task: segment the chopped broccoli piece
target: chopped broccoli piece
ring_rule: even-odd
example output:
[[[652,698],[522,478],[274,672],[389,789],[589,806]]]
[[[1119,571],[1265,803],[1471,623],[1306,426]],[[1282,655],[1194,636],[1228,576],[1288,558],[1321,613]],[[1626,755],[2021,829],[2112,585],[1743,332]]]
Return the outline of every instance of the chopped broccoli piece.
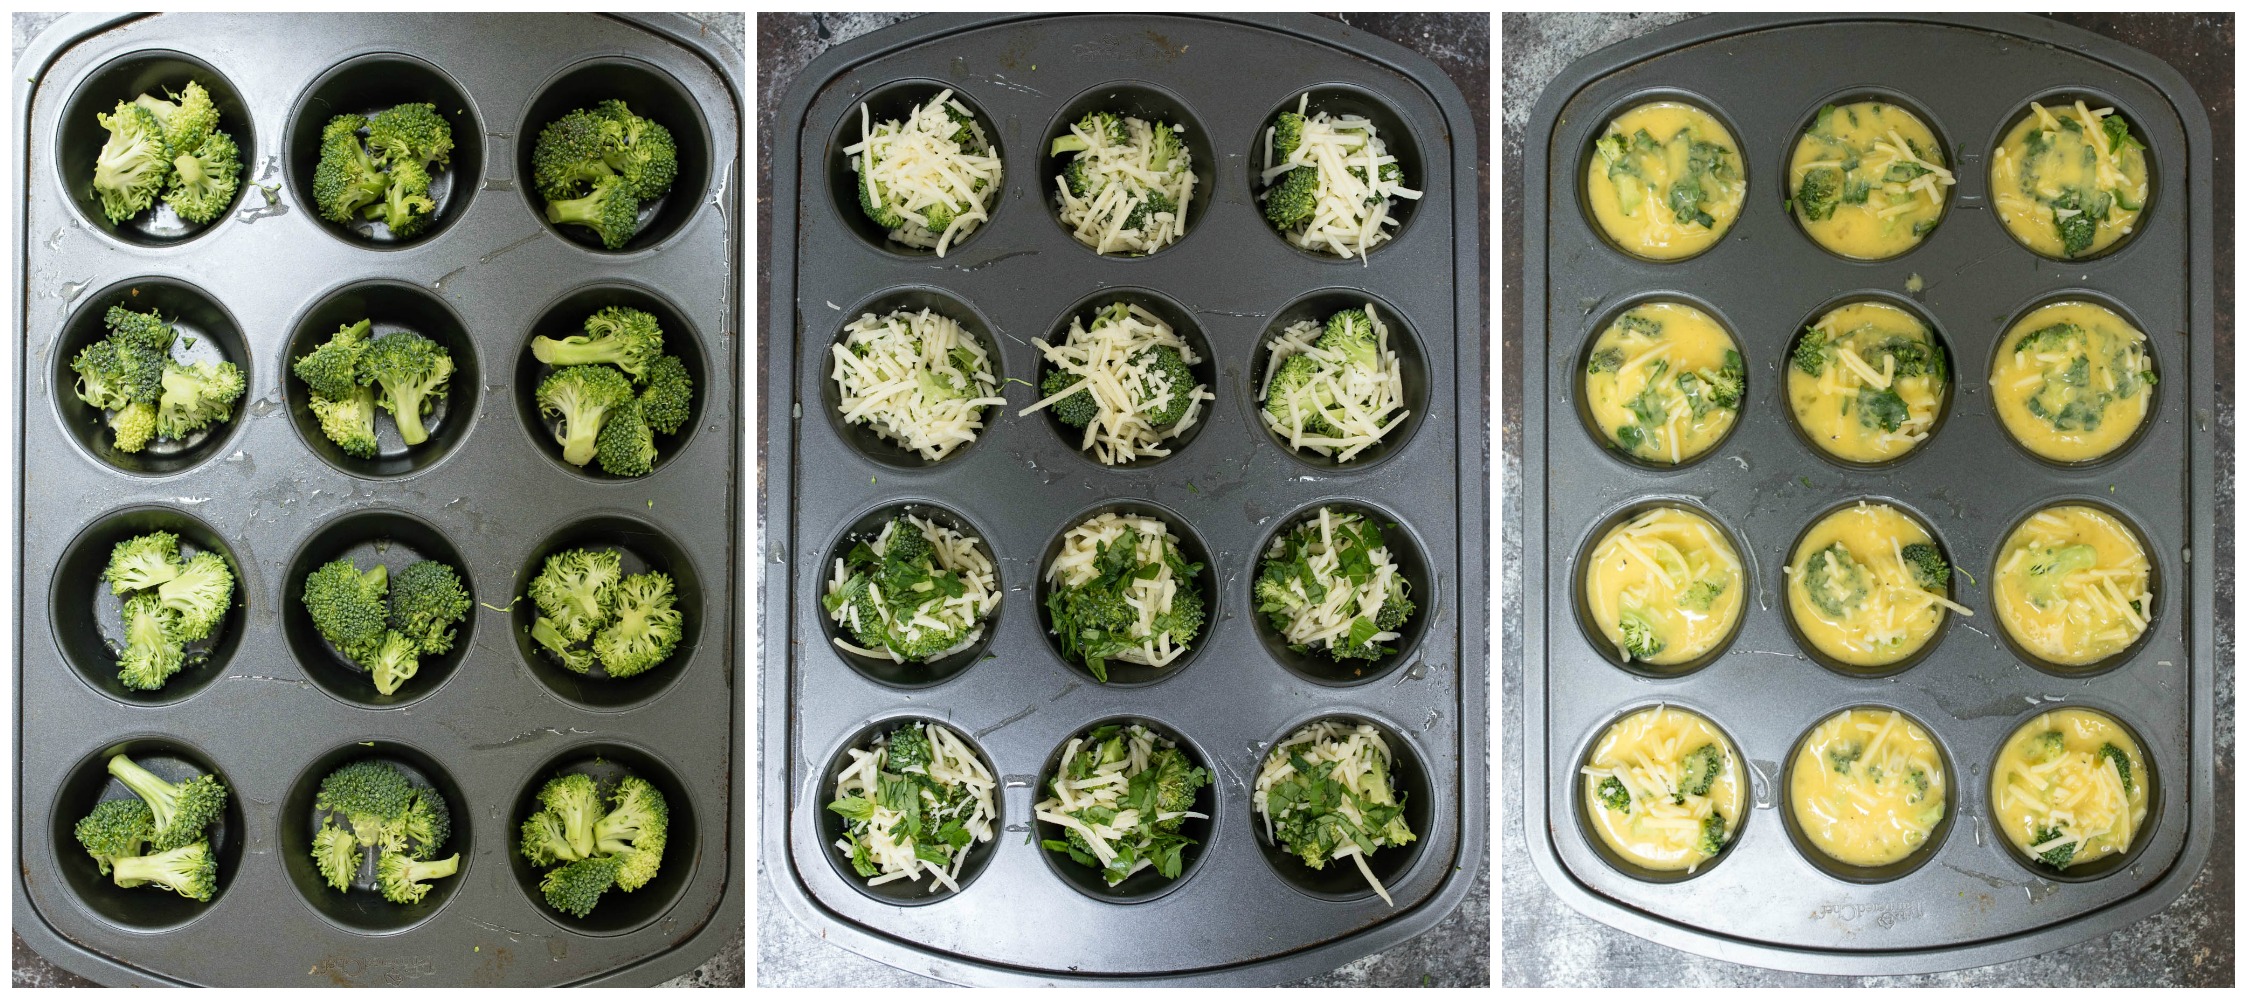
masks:
[[[179,93],[165,91],[169,100],[159,99],[145,92],[136,98],[135,105],[148,111],[161,126],[166,143],[178,152],[198,150],[214,132],[221,116],[207,90],[191,79]]]
[[[1903,546],[1901,554],[1916,584],[1923,589],[1940,590],[1948,586],[1951,568],[1939,549],[1934,544],[1921,542]]]
[[[423,901],[430,889],[428,880],[450,876],[457,871],[459,858],[457,853],[442,861],[419,860],[404,851],[385,851],[379,857],[376,872],[376,884],[385,899],[397,904],[414,904]]]
[[[2097,550],[2086,543],[2041,550],[2034,552],[2026,569],[2028,576],[2027,595],[2033,604],[2040,608],[2064,601],[2066,597],[2062,589],[2065,579],[2074,573],[2094,568],[2097,563]]]
[[[616,884],[622,860],[612,857],[587,857],[548,871],[541,882],[541,891],[547,902],[557,910],[581,919],[590,914],[602,894]]]
[[[1685,795],[1706,796],[1723,770],[1722,752],[1712,743],[1701,745],[1689,754],[1683,764],[1682,778],[1679,790]]]
[[[567,645],[586,642],[613,616],[617,597],[616,586],[622,578],[621,555],[614,549],[575,549],[554,553],[545,560],[540,574],[532,580],[527,591],[548,624]]]
[[[107,770],[148,805],[152,819],[151,846],[157,851],[168,851],[203,839],[205,829],[221,820],[228,790],[211,775],[199,774],[180,782],[169,782],[148,771],[122,753],[109,758]]]
[[[693,389],[693,381],[683,362],[675,356],[663,355],[649,365],[640,397],[642,413],[649,426],[662,435],[677,434],[690,418]]]
[[[1696,849],[1704,855],[1713,856],[1721,852],[1728,843],[1729,835],[1727,820],[1721,812],[1712,810],[1710,814],[1703,818],[1699,837],[1696,843]]]
[[[2109,741],[2101,745],[2096,754],[2097,759],[2112,761],[2117,771],[2120,783],[2126,795],[2134,793],[2134,781],[2131,762],[2128,756],[2119,748]]]
[[[629,191],[629,184],[621,177],[611,174],[595,182],[591,190],[581,197],[548,200],[545,214],[549,222],[558,225],[579,225],[592,229],[608,250],[619,250],[636,235],[639,204]]]
[[[388,568],[379,564],[361,574],[349,558],[340,558],[323,565],[307,576],[301,598],[317,631],[344,656],[358,662],[373,658],[385,638],[387,614]]]
[[[648,425],[640,400],[631,397],[611,411],[595,438],[595,453],[602,470],[612,475],[634,477],[649,474],[658,453],[653,441],[653,429]]]
[[[380,164],[365,148],[358,133],[369,124],[367,119],[354,113],[334,116],[323,129],[320,158],[315,169],[313,187],[315,209],[322,218],[332,222],[346,224],[360,217],[361,210],[386,198],[389,184]]]
[[[104,800],[74,826],[75,837],[97,863],[100,874],[109,875],[116,859],[141,856],[144,847],[155,837],[153,815],[146,803],[137,797]]]
[[[1601,803],[1608,809],[1612,811],[1628,814],[1631,808],[1631,797],[1627,789],[1619,779],[1611,775],[1599,783],[1596,794]]]
[[[455,568],[440,562],[424,560],[410,565],[395,575],[389,587],[389,626],[414,644],[422,655],[439,655],[450,651],[454,641],[454,625],[466,617],[471,607],[470,597]]]
[[[603,364],[614,365],[636,380],[645,380],[652,365],[662,357],[664,336],[655,315],[628,307],[610,306],[589,315],[584,324],[585,334],[558,339],[542,336],[532,339],[532,354],[542,363],[558,367]]]
[[[1811,326],[1799,338],[1791,355],[1791,362],[1796,369],[1807,375],[1814,377],[1821,376],[1830,359],[1829,334],[1823,330]]]
[[[356,367],[361,386],[379,386],[378,402],[394,418],[404,443],[411,446],[423,443],[430,436],[421,419],[446,392],[446,384],[455,367],[447,349],[420,334],[407,331],[389,334],[368,344]]]
[[[327,884],[338,891],[347,891],[356,878],[361,867],[363,855],[355,838],[349,830],[334,825],[332,818],[323,818],[321,829],[314,836],[312,852],[316,867]]]
[[[157,434],[175,440],[183,439],[204,428],[231,419],[233,402],[241,396],[245,388],[244,376],[232,362],[205,362],[189,366],[167,365],[160,379],[163,390],[157,404]]]
[[[670,577],[659,571],[626,576],[613,587],[613,619],[594,637],[593,648],[612,680],[642,674],[667,660],[683,636],[682,614],[674,606],[676,598]]]
[[[235,582],[234,575],[224,557],[214,552],[202,552],[187,561],[175,577],[158,585],[157,596],[162,607],[172,614],[172,635],[182,642],[195,642],[209,637],[230,606]]]
[[[151,884],[199,902],[209,902],[217,892],[217,875],[215,859],[207,842],[198,838],[192,842],[144,856],[113,859],[113,882],[122,887],[133,887]]]
[[[240,187],[240,151],[233,139],[225,131],[211,131],[196,148],[174,143],[173,173],[163,198],[184,221],[200,224],[211,222],[227,209]]]
[[[1666,642],[1657,635],[1652,620],[1641,610],[1624,607],[1619,614],[1618,627],[1621,634],[1620,644],[1628,659],[1649,659],[1661,653],[1666,647]]]
[[[346,396],[333,399],[317,395],[307,402],[324,435],[347,454],[361,458],[374,458],[377,452],[378,442],[374,420],[377,409],[376,394],[372,388],[358,388]]]
[[[179,539],[174,533],[159,531],[126,539],[114,545],[105,573],[113,594],[122,595],[159,585],[176,577],[184,567],[178,553]]]
[[[560,425],[555,432],[555,439],[563,448],[563,459],[574,465],[583,466],[596,456],[600,429],[613,411],[633,399],[632,387],[624,375],[606,364],[574,364],[555,370],[540,384],[537,397],[542,415],[560,417]]]
[[[93,190],[102,202],[104,214],[111,223],[120,223],[150,208],[171,172],[174,152],[157,117],[145,107],[121,100],[112,113],[99,115],[97,120],[110,135],[96,158]]]
[[[1870,596],[1872,581],[1869,573],[1843,544],[1838,542],[1808,556],[1798,568],[1797,576],[1804,594],[1811,604],[1826,615],[1837,617],[1845,616]]]
[[[333,400],[345,400],[355,396],[360,388],[357,366],[365,350],[371,328],[371,320],[362,319],[358,322],[341,326],[330,339],[294,361],[291,371],[318,396]]]

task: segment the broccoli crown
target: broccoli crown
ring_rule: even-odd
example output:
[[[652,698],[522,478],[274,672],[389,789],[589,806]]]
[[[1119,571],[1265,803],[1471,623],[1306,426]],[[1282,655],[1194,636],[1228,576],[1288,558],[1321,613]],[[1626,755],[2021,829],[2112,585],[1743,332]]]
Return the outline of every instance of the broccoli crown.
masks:
[[[378,444],[374,419],[377,408],[375,391],[370,388],[357,388],[346,396],[333,399],[317,395],[307,403],[323,434],[346,453],[361,458],[374,458],[377,452]]]
[[[574,198],[583,194],[587,185],[614,174],[606,162],[611,126],[607,119],[589,110],[580,109],[569,113],[548,124],[542,131],[533,151],[532,178],[539,193],[550,200]]]
[[[1638,609],[1625,608],[1619,613],[1618,629],[1621,634],[1620,644],[1628,658],[1645,660],[1659,654],[1666,646],[1666,642],[1657,634],[1651,619]]]
[[[418,672],[419,649],[414,640],[399,632],[391,630],[386,632],[374,652],[361,662],[365,666],[378,693],[387,696],[395,693]]]
[[[615,365],[636,380],[646,380],[651,366],[662,357],[664,334],[655,315],[630,307],[610,306],[589,315],[584,322],[584,334],[559,339],[542,336],[534,338],[531,344],[532,354],[542,363],[554,366],[605,364]]]
[[[1098,417],[1100,407],[1095,396],[1088,388],[1057,400],[1051,407],[1054,417],[1070,427],[1085,427]],[[1046,397],[1061,392],[1082,381],[1082,376],[1059,368],[1050,369],[1041,382],[1040,390]]]
[[[158,586],[157,595],[163,608],[174,615],[173,634],[181,642],[194,642],[208,637],[230,607],[235,578],[225,558],[214,552],[203,552],[189,559],[177,575]]]
[[[347,224],[356,219],[363,208],[384,199],[389,185],[379,162],[367,151],[358,134],[368,123],[367,119],[354,113],[334,116],[323,129],[320,158],[314,172],[313,192],[316,210],[321,217],[334,223]]]
[[[169,100],[158,99],[147,93],[140,94],[134,102],[136,106],[147,110],[160,125],[166,142],[176,150],[185,151],[196,150],[215,132],[220,116],[208,92],[197,82],[190,80],[180,92],[165,91]]]
[[[356,839],[348,829],[335,826],[331,817],[322,820],[322,827],[314,836],[312,853],[316,867],[327,884],[338,891],[347,891],[361,869],[362,855]]]
[[[1596,790],[1597,799],[1609,810],[1626,814],[1630,812],[1632,800],[1628,790],[1618,778],[1610,775],[1600,782]]]
[[[1947,587],[1952,570],[1938,547],[1930,543],[1923,542],[1902,546],[1901,555],[1916,584],[1923,589],[1941,589]]]
[[[223,131],[212,131],[194,148],[174,143],[173,171],[163,199],[185,221],[200,224],[210,222],[225,211],[240,188],[240,150],[230,135]]]
[[[555,816],[572,851],[579,857],[591,857],[598,845],[593,829],[604,813],[598,787],[590,776],[579,772],[554,776],[542,788],[538,797],[542,808]]]
[[[545,560],[541,571],[530,583],[527,592],[548,622],[569,643],[581,643],[591,638],[598,627],[610,618],[616,603],[616,586],[622,578],[621,553],[609,549],[575,549],[554,553]]]
[[[157,422],[157,409],[153,402],[134,402],[122,409],[112,412],[107,421],[114,436],[114,446],[121,452],[136,453],[144,449],[149,441],[155,437]]]
[[[162,389],[157,411],[157,433],[165,438],[181,439],[208,426],[231,419],[233,402],[241,396],[245,388],[244,376],[232,362],[204,362],[185,366],[168,364],[160,378]]]
[[[1721,812],[1713,810],[1702,821],[1700,835],[1695,847],[1704,855],[1713,856],[1721,852],[1727,844],[1729,839],[1728,822]]]
[[[165,607],[158,593],[142,593],[127,599],[121,609],[126,628],[127,643],[118,658],[120,684],[135,690],[156,690],[184,667],[185,653],[177,614]]]
[[[671,579],[659,571],[626,576],[614,586],[613,618],[594,638],[593,649],[612,679],[638,675],[662,663],[674,651],[683,634],[682,615],[674,606],[675,596]]]
[[[406,850],[414,856],[423,860],[431,860],[449,839],[452,825],[449,806],[443,796],[429,788],[416,788],[403,819],[402,829]]]
[[[177,535],[170,532],[157,531],[123,540],[114,545],[105,573],[113,594],[123,595],[158,585],[177,576],[185,566],[179,557],[179,541]]]
[[[658,453],[653,440],[653,430],[647,422],[642,404],[637,398],[631,398],[612,410],[596,436],[595,453],[602,470],[612,475],[634,477],[648,474]]]
[[[122,888],[150,884],[201,902],[209,902],[216,895],[217,879],[215,859],[206,840],[198,840],[146,856],[118,858],[113,861],[113,881]]]
[[[1290,171],[1264,193],[1266,218],[1277,228],[1284,231],[1299,227],[1310,221],[1315,211],[1318,186],[1318,173],[1316,167],[1302,166]]]
[[[1703,796],[1708,794],[1715,782],[1721,775],[1723,763],[1722,752],[1713,744],[1702,744],[1689,754],[1684,762],[1681,782],[1678,790],[1687,795]]]
[[[362,386],[379,387],[378,402],[396,421],[403,442],[410,446],[423,443],[429,437],[421,419],[446,392],[445,385],[455,367],[447,349],[415,332],[396,332],[370,342],[357,362],[357,376]]]
[[[371,657],[385,636],[387,615],[388,569],[379,564],[361,574],[349,558],[340,558],[323,565],[307,576],[301,598],[317,631],[342,654],[356,662]]]
[[[457,872],[459,858],[457,853],[441,861],[420,860],[403,851],[385,851],[380,855],[376,869],[376,885],[385,899],[393,903],[410,905],[423,901],[430,890],[427,880],[451,876]]]
[[[662,355],[648,366],[640,399],[642,415],[653,430],[666,435],[677,434],[690,418],[693,393],[693,381],[683,362],[675,356]]]
[[[405,817],[417,791],[404,772],[396,765],[381,759],[361,759],[344,764],[324,777],[315,800],[315,809],[339,815],[348,823],[354,836],[363,848],[397,849],[403,845]]]
[[[101,874],[108,875],[115,859],[138,856],[155,835],[153,815],[145,802],[136,797],[100,801],[91,812],[77,823],[74,829],[75,837],[95,861]]]
[[[221,820],[228,790],[211,775],[200,774],[179,783],[168,782],[143,768],[122,753],[109,758],[108,771],[148,804],[153,821],[152,847],[161,852],[202,840],[205,828]]]
[[[440,562],[423,559],[398,572],[391,581],[389,591],[389,625],[414,643],[421,653],[429,655],[443,654],[452,648],[455,636],[453,626],[467,616],[471,606],[471,599],[455,568]]]
[[[410,103],[393,106],[368,118],[368,146],[393,167],[409,162],[419,164],[425,171],[448,165],[453,142],[450,124],[431,103]]]
[[[1151,354],[1151,359],[1135,358],[1134,361],[1149,360],[1149,382],[1166,387],[1167,397],[1161,406],[1146,411],[1144,415],[1150,423],[1160,426],[1173,425],[1183,419],[1192,402],[1193,388],[1199,384],[1179,349],[1166,345],[1148,348],[1142,355]]]
[[[357,370],[359,359],[363,355],[371,330],[371,320],[363,319],[354,323],[342,325],[334,335],[308,353],[295,359],[291,370],[318,396],[340,401],[353,396],[360,387]]]
[[[1813,327],[1807,329],[1798,340],[1791,354],[1791,363],[1799,371],[1813,377],[1821,376],[1829,361],[1830,347],[1830,336],[1826,331]]]
[[[571,364],[548,375],[538,389],[537,398],[542,415],[559,418],[560,425],[555,432],[556,442],[562,445],[564,460],[582,467],[596,456],[599,431],[611,412],[633,398],[632,388],[625,376],[616,369],[603,364]]]
[[[2131,763],[2127,755],[2118,747],[2110,742],[2101,744],[2096,754],[2097,759],[2111,761],[2117,770],[2120,783],[2126,795],[2134,793],[2134,781]]]
[[[1281,428],[1292,428],[1300,415],[1302,431],[1311,434],[1331,433],[1336,429],[1326,415],[1329,408],[1338,405],[1329,392],[1315,381],[1319,371],[1318,362],[1306,354],[1297,354],[1287,358],[1270,377],[1264,408]]]
[[[1272,140],[1274,163],[1282,162],[1292,157],[1296,149],[1300,146],[1303,132],[1308,120],[1306,116],[1293,112],[1282,112],[1275,121]]]
[[[1324,330],[1316,342],[1317,348],[1341,355],[1348,363],[1364,369],[1377,369],[1381,361],[1378,341],[1370,318],[1363,309],[1350,309],[1338,312],[1328,318]]]
[[[144,106],[121,100],[112,113],[99,115],[97,120],[110,135],[97,155],[92,188],[101,201],[104,214],[111,223],[122,222],[150,208],[172,169],[173,150],[156,115]]]
[[[608,250],[619,250],[636,235],[639,204],[625,179],[615,174],[606,174],[594,182],[591,190],[581,197],[548,200],[546,210],[548,222],[558,225],[581,225],[593,230]]]
[[[1865,568],[1842,543],[1837,542],[1806,557],[1796,574],[1803,593],[1812,605],[1825,614],[1836,617],[1843,616],[1862,603],[1870,595],[1871,577]]]
[[[612,857],[587,857],[548,871],[540,883],[541,891],[548,904],[559,911],[582,919],[594,909],[603,893],[616,884],[620,860]]]
[[[670,131],[659,123],[632,113],[623,101],[610,98],[597,106],[594,112],[608,123],[602,132],[607,140],[602,160],[622,178],[630,195],[642,202],[656,200],[668,192],[676,176],[678,167],[676,143]]]

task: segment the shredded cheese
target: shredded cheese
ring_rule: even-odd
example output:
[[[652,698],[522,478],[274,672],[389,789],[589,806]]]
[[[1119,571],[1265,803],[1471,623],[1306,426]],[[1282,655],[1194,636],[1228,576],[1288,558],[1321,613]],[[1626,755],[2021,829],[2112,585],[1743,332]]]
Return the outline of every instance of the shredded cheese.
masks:
[[[1370,367],[1353,362],[1343,351],[1320,347],[1324,327],[1315,320],[1298,320],[1270,341],[1266,369],[1258,394],[1260,416],[1266,427],[1295,450],[1307,451],[1342,462],[1349,462],[1402,426],[1411,412],[1405,405],[1401,363],[1390,345],[1390,330],[1371,301],[1362,306],[1375,338],[1377,365]],[[1275,407],[1271,393],[1275,378],[1289,359],[1303,355],[1315,364],[1315,375],[1282,396]]]
[[[1203,404],[1216,398],[1204,384],[1178,385],[1160,363],[1157,348],[1174,349],[1189,367],[1204,360],[1168,324],[1141,306],[1118,302],[1102,308],[1089,329],[1075,315],[1061,345],[1032,340],[1052,369],[1077,376],[1073,383],[1017,412],[1025,416],[1079,393],[1090,393],[1098,414],[1083,426],[1079,447],[1105,465],[1126,464],[1144,457],[1162,457],[1172,453],[1166,445],[1198,424]],[[1154,420],[1182,394],[1187,401],[1183,416],[1166,424]]]
[[[933,463],[976,439],[983,426],[983,408],[1005,405],[983,344],[954,320],[926,308],[916,312],[901,309],[880,317],[868,312],[843,328],[843,336],[831,347],[833,380],[839,388],[838,411],[846,423],[864,426]]]
[[[1185,220],[1198,183],[1184,142],[1162,142],[1176,152],[1159,156],[1157,128],[1181,134],[1185,127],[1124,116],[1117,117],[1125,132],[1121,142],[1101,128],[1087,130],[1079,123],[1070,125],[1070,136],[1085,146],[1073,154],[1070,168],[1082,177],[1074,182],[1068,171],[1055,177],[1055,203],[1060,222],[1076,240],[1100,253],[1148,254],[1176,242],[1185,235]],[[1161,195],[1170,205],[1139,213],[1154,195]],[[1139,225],[1130,225],[1134,215],[1141,215]]]
[[[1373,122],[1358,115],[1309,114],[1307,92],[1299,100],[1296,113],[1305,117],[1299,144],[1284,158],[1274,159],[1275,126],[1268,126],[1264,134],[1264,167],[1258,180],[1265,186],[1258,199],[1267,200],[1290,172],[1302,167],[1316,170],[1317,181],[1311,218],[1281,233],[1291,244],[1308,251],[1364,260],[1366,253],[1393,238],[1398,220],[1390,214],[1393,200],[1419,201],[1423,192],[1404,186],[1400,170],[1391,170],[1385,178],[1381,168],[1398,164]]]
[[[925,737],[931,760],[891,768],[892,732],[877,736],[867,748],[849,748],[852,760],[836,778],[832,810],[845,815],[845,835],[832,844],[851,863],[869,862],[877,874],[860,873],[871,887],[902,879],[918,882],[924,874],[930,877],[929,891],[957,890],[959,876],[975,843],[992,841],[997,813],[992,798],[997,783],[978,755],[947,727],[933,722],[906,723]],[[914,797],[921,836],[912,835],[908,814],[884,799],[884,777],[892,783],[905,782],[903,793]],[[938,839],[939,831],[952,822],[965,834],[965,842],[955,846]],[[844,805],[867,814],[855,820]],[[913,777],[925,777],[934,788],[913,782]],[[943,859],[939,845],[949,850],[949,860]]]
[[[889,240],[934,251],[939,258],[986,221],[1002,180],[1003,161],[992,152],[981,121],[947,89],[911,111],[906,121],[873,122],[868,105],[860,104],[861,141],[844,148],[852,170],[860,175],[862,199],[897,213],[900,222],[888,231]]]
[[[1296,849],[1279,838],[1279,827],[1305,806],[1294,802],[1273,813],[1270,796],[1275,784],[1298,774],[1294,761],[1298,758],[1311,767],[1332,764],[1328,777],[1350,792],[1332,810],[1357,826],[1374,848],[1397,847],[1415,838],[1399,816],[1395,822],[1366,830],[1359,802],[1382,806],[1401,805],[1390,776],[1393,754],[1381,732],[1370,724],[1328,719],[1309,723],[1272,748],[1264,760],[1253,787],[1252,805],[1263,826],[1266,840],[1301,856]],[[1334,847],[1330,857],[1355,856],[1357,868],[1377,894],[1392,907],[1396,901],[1359,854],[1361,848],[1354,841]],[[1314,868],[1323,866],[1323,860],[1305,858]]]
[[[1130,581],[1128,602],[1138,616],[1128,633],[1141,644],[1107,655],[1106,659],[1164,668],[1188,651],[1168,630],[1156,632],[1155,619],[1171,610],[1172,601],[1181,586],[1192,586],[1191,581],[1180,581],[1166,554],[1177,550],[1181,541],[1161,519],[1152,516],[1112,513],[1098,514],[1067,530],[1060,551],[1047,566],[1044,578],[1048,586],[1079,587],[1100,575],[1097,563],[1101,547],[1118,544],[1128,530],[1137,534],[1133,554],[1137,565],[1157,567],[1151,575],[1136,576]]]

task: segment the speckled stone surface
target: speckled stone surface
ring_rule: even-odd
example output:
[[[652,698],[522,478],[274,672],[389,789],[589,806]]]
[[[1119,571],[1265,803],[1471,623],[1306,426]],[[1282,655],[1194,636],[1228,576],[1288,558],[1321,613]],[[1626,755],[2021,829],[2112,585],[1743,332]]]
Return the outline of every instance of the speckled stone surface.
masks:
[[[1490,984],[1490,877],[1486,865],[1458,910],[1426,933],[1390,949],[1293,985],[1306,986],[1481,986]],[[783,908],[760,865],[758,876],[758,983],[759,987],[850,986],[859,987],[938,986],[936,981],[891,968],[826,943],[799,925]],[[1348,14],[1329,17],[1411,48],[1436,62],[1465,94],[1476,121],[1480,148],[1489,150],[1489,17],[1485,14]],[[770,134],[773,118],[789,87],[811,60],[838,43],[906,19],[907,14],[827,13],[823,14],[760,14],[757,33],[758,133]],[[760,233],[769,230],[771,193],[761,183],[757,208]],[[758,255],[759,317],[769,298],[766,256]],[[760,147],[759,177],[770,177],[769,151]],[[1489,172],[1485,169],[1478,203],[1488,205]]]
[[[2207,106],[2214,128],[2217,409],[2216,620],[2216,845],[2206,866],[2184,895],[2154,917],[2110,936],[2041,956],[1981,969],[1908,977],[1833,977],[1777,972],[1691,956],[1618,931],[1576,913],[1549,891],[1524,851],[1518,777],[1510,771],[1501,790],[1504,947],[1501,982],[1509,986],[2232,986],[2234,979],[2233,717],[2232,440],[2233,189],[2234,23],[2231,15],[2067,15],[2058,18],[2168,59],[2191,83]],[[1501,19],[1504,192],[1503,225],[1505,312],[1502,493],[1514,497],[1522,489],[1521,311],[1520,175],[1526,126],[1547,82],[1580,55],[1691,16],[1666,13],[1646,15],[1506,15]],[[1503,530],[1502,593],[1516,596],[1522,589],[1520,509],[1509,504]],[[1520,753],[1521,677],[1510,669],[1501,679],[1507,754]],[[1504,662],[1519,664],[1521,607],[1509,598],[1502,612]]]
[[[745,929],[720,948],[718,954],[696,970],[659,984],[664,987],[698,987],[737,988],[745,985],[746,935]],[[20,935],[12,933],[12,986],[16,988],[95,986],[99,985],[53,965],[31,948]],[[735,51],[745,51],[745,19],[740,12],[699,12],[686,15],[702,22],[707,33],[727,40]],[[61,14],[16,12],[12,16],[12,65],[19,60],[29,41]]]

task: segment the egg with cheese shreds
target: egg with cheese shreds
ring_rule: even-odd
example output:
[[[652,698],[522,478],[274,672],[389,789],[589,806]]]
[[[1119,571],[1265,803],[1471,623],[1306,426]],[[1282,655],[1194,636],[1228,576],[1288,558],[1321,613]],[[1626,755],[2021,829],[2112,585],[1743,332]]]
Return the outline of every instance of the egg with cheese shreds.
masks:
[[[2094,664],[2129,648],[2149,627],[2154,607],[2151,563],[2137,535],[2110,512],[2086,505],[2060,505],[2037,511],[2013,531],[2000,550],[1993,584],[1999,617],[2009,636],[2028,653],[2054,665],[2075,666]]]
[[[1696,457],[1718,444],[1736,423],[1745,387],[1745,363],[1727,330],[1706,312],[1681,302],[1653,302],[1626,309],[1602,332],[1593,345],[1584,373],[1583,392],[1590,416],[1600,434],[1617,449],[1641,461],[1675,465]]]
[[[2152,192],[2143,145],[2126,119],[2110,107],[2095,107],[2080,100],[2048,107],[2036,102],[1990,154],[1989,194],[2004,228],[2027,248],[2048,258],[2082,258],[2102,253],[2134,232]]]
[[[1931,129],[1910,111],[1883,101],[1861,101],[1823,107],[1794,147],[1789,170],[1789,208],[1808,235],[1826,249],[1856,260],[1879,260],[1894,257],[1917,246],[1941,221],[1954,176]]]
[[[2151,411],[2159,376],[2154,372],[2143,333],[2114,311],[2089,301],[2067,300],[2040,306],[2012,324],[1994,355],[1989,385],[1992,402],[2007,432],[2021,445],[2041,457],[2058,462],[2088,462],[2105,457],[2130,441]]]
[[[1661,506],[1638,513],[1607,532],[1594,547],[1583,574],[1586,607],[1601,633],[1622,658],[1664,667],[1699,659],[1727,639],[1742,617],[1748,587],[1742,562],[1723,533],[1702,514],[1683,507]]]
[[[1946,402],[1950,368],[1942,346],[1923,322],[1903,309],[1880,301],[1846,303],[1823,314],[1799,336],[1790,354],[1787,381],[1789,407],[1805,437],[1838,460],[1875,464],[1901,458],[1929,438]]]
[[[1928,530],[1910,515],[1890,505],[1861,501],[1820,518],[1798,543],[1786,569],[1789,614],[1802,637],[1823,654],[1848,666],[1870,668],[1882,667],[1911,657],[1933,637],[1948,611],[1971,616],[1972,610],[1949,600],[1949,565]]]
[[[1789,807],[1802,834],[1821,851],[1841,864],[1871,868],[1903,861],[1928,843],[1946,811],[1948,778],[1938,746],[1922,728],[1900,712],[1878,708],[1854,708],[1826,718],[1800,744],[1789,782]]]
[[[1681,102],[1659,101],[1636,106],[1615,118],[1595,142],[1585,178],[1586,201],[1594,222],[1614,245],[1634,255],[1655,260],[1676,260],[1702,253],[1722,238],[1738,217],[1746,195],[1746,178],[1738,147],[1728,130],[1709,112]]]
[[[1602,842],[1623,858],[1648,870],[1693,872],[1714,858],[1736,837],[1748,794],[1739,759],[1728,739],[1710,720],[1690,711],[1665,705],[1635,712],[1607,728],[1581,769],[1585,810]]]
[[[1990,787],[1992,821],[2015,848],[2038,865],[2060,871],[2130,849],[2145,827],[2153,777],[2148,761],[2125,727],[2104,712],[2072,708],[2041,714],[2018,727],[2003,745],[1993,769]]]

